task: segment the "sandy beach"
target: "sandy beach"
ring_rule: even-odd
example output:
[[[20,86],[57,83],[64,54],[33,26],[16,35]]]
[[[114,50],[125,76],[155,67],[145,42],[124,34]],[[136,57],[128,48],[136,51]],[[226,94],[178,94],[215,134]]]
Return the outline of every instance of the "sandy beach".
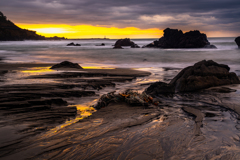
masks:
[[[239,153],[227,148],[221,148],[227,144],[235,144],[239,139],[238,135],[239,125],[238,117],[239,113],[238,99],[240,90],[239,85],[231,85],[215,87],[197,92],[160,96],[154,98],[160,103],[156,105],[151,105],[147,107],[139,105],[133,106],[124,102],[112,102],[105,107],[97,110],[90,106],[96,104],[101,95],[111,92],[134,88],[131,81],[135,81],[138,77],[150,77],[150,72],[131,69],[110,68],[106,69],[83,69],[63,68],[56,70],[48,69],[54,64],[16,63],[1,63],[0,110],[1,108],[0,121],[1,159],[99,159],[170,159],[201,159],[205,157],[217,157],[219,152],[230,157],[238,158]],[[143,91],[152,83],[139,84]],[[176,68],[167,68],[167,73]],[[208,150],[215,147],[215,150]],[[124,89],[124,85],[129,86]],[[223,143],[220,139],[225,139]]]

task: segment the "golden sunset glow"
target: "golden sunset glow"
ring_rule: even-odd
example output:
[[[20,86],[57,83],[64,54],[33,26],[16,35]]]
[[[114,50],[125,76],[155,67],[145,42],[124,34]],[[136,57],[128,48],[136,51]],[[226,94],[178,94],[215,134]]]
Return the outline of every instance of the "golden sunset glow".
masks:
[[[85,25],[79,25],[75,26],[67,25],[61,24],[63,25],[47,24],[17,24],[20,28],[27,29],[37,31],[38,34],[48,37],[59,36],[59,37],[72,38],[104,38],[105,36],[112,39],[117,38],[127,38],[125,37],[132,38],[158,38],[162,36],[163,32],[163,31],[156,28],[145,29],[141,29],[133,27],[120,28],[112,27],[108,28],[108,27],[97,26]]]

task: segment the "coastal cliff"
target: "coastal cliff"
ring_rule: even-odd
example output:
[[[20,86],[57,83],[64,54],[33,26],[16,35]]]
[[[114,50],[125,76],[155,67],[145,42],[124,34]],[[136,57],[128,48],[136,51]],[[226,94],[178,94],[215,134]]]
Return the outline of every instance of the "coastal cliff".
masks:
[[[49,38],[36,34],[36,31],[26,30],[28,29],[22,29],[15,25],[14,23],[7,19],[7,18],[1,11],[0,14],[0,41],[14,41],[31,40],[56,40],[65,39],[64,37],[60,38],[61,37],[51,37]]]

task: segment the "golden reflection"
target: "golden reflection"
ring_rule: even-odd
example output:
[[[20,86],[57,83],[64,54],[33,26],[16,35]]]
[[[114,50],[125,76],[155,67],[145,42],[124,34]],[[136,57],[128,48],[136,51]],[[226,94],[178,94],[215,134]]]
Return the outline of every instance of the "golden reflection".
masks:
[[[76,107],[78,111],[80,116],[79,119],[82,119],[87,117],[91,115],[92,115],[93,112],[96,112],[96,109],[92,107],[81,105],[73,105],[68,107]]]
[[[50,67],[35,67],[29,70],[24,70],[20,72],[27,73],[36,73],[37,72],[38,73],[47,72],[51,72],[55,71],[48,68]]]
[[[88,67],[83,67],[83,69],[115,69],[117,68],[105,67],[100,67],[90,66],[86,66]]]
[[[96,109],[92,107],[84,105],[80,105],[81,104],[77,105],[70,105],[67,107],[76,107],[78,112],[78,116],[74,119],[68,120],[63,124],[62,124],[51,130],[54,133],[59,132],[57,131],[68,126],[75,123],[84,118],[86,118],[90,116],[91,114],[92,116],[92,113],[96,112]],[[98,100],[95,100],[92,102],[96,101]]]

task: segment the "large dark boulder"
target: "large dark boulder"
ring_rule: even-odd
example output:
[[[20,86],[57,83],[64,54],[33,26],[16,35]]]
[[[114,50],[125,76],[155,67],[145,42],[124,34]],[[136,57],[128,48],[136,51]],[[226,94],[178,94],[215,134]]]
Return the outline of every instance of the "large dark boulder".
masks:
[[[83,69],[79,64],[70,62],[68,61],[64,61],[60,63],[52,66],[50,69],[67,68],[70,68]]]
[[[240,49],[240,36],[236,38],[235,41]]]
[[[124,38],[126,39],[120,39],[115,42],[114,46],[131,46],[136,44],[128,38]]]
[[[207,48],[216,48],[215,46],[211,45],[207,39],[207,37],[205,34],[201,33],[197,30],[191,31],[184,33],[181,30],[168,28],[164,30],[164,35],[159,40],[145,46],[144,47],[166,48]]]
[[[238,77],[235,73],[231,72],[229,72],[230,68],[226,65],[222,64],[219,64],[211,60],[208,61],[204,60],[197,63],[192,66],[187,67],[182,70],[178,75],[173,78],[169,84],[168,84],[161,82],[156,82],[146,89],[146,93],[154,95],[155,94],[173,93],[180,92],[185,92],[194,91],[211,87],[223,85],[235,84],[239,84],[240,82]]]

